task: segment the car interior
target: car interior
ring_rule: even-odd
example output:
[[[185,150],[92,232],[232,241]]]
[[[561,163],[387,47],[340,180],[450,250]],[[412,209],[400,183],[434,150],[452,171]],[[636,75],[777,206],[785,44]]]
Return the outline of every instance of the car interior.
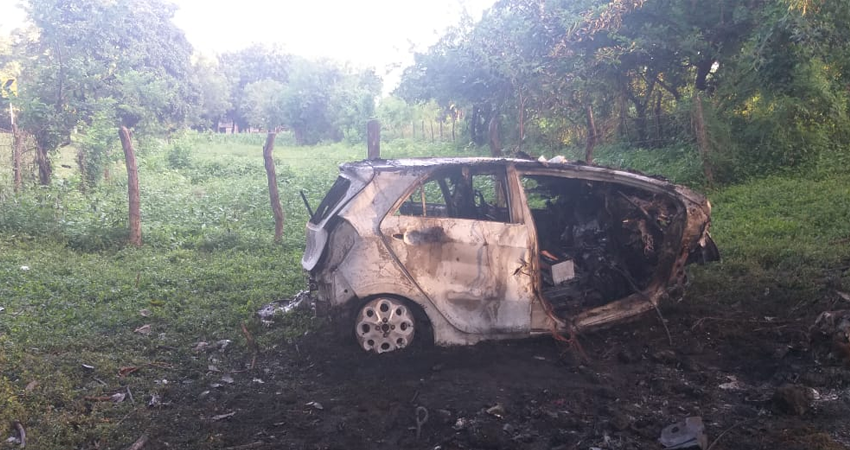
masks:
[[[548,175],[522,175],[521,180],[537,231],[543,293],[558,316],[567,317],[589,308],[598,307],[644,289],[651,283],[666,241],[680,237],[672,235],[678,227],[672,226],[680,212],[674,201],[668,197],[613,183],[592,181]]]

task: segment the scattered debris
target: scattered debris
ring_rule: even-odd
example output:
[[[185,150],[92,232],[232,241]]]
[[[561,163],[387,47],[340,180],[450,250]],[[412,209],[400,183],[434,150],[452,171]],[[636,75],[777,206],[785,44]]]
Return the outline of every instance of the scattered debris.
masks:
[[[125,377],[139,370],[141,368],[137,366],[125,366],[119,368],[118,375],[120,377]]]
[[[825,311],[818,316],[812,329],[812,337],[814,341],[828,341],[832,347],[831,350],[836,356],[850,363],[850,310],[839,310],[835,311]]]
[[[247,450],[261,447],[265,445],[265,442],[261,441],[257,441],[252,443],[240,445],[229,447],[224,448],[223,450]]]
[[[255,340],[253,336],[247,328],[247,327],[244,322],[241,325],[241,330],[246,339],[247,346],[252,349],[257,350],[257,345]]]
[[[234,411],[229,413],[214,416],[210,419],[213,421],[218,421],[230,418],[234,416],[235,416],[236,412]]]
[[[498,418],[503,418],[505,414],[505,410],[502,404],[501,403],[497,403],[497,404],[491,407],[486,409],[486,413]]]
[[[197,353],[205,351],[209,345],[209,343],[204,341],[201,341],[196,343],[192,350]]]
[[[304,406],[310,406],[318,410],[322,410],[324,409],[321,403],[313,401],[309,402]]]
[[[850,302],[850,294],[840,291],[835,291],[838,296],[843,300]]]
[[[232,384],[235,382],[232,376],[228,374],[226,374],[221,377],[221,381],[228,384]]]
[[[5,308],[1,306],[0,307],[0,312],[4,312],[5,310]]]
[[[139,327],[134,330],[135,333],[138,333],[146,336],[151,334],[151,324],[146,324],[144,325]]]
[[[689,417],[680,422],[671,425],[663,429],[659,441],[667,450],[691,448],[696,447],[704,450],[708,447],[707,437],[705,434],[705,428],[701,417],[696,416]]]
[[[205,398],[208,394],[209,396],[210,392],[209,390],[205,390],[199,394],[199,398]]]
[[[149,309],[143,309],[139,311],[139,314],[143,317],[149,317],[153,314],[152,313]]]
[[[20,446],[20,448],[26,448],[26,440],[27,436],[26,431],[21,422],[15,420],[14,426],[18,434],[17,438],[17,442]]]
[[[34,380],[32,381],[31,381],[26,385],[25,390],[26,392],[30,392],[34,390],[38,385],[38,382]]]
[[[421,436],[422,426],[427,423],[429,417],[429,413],[427,409],[422,406],[418,406],[415,410],[416,435],[416,437],[418,440]]]
[[[737,379],[737,377],[731,375],[727,376],[728,382],[720,384],[718,387],[724,390],[742,390],[746,388],[745,384],[744,384]]]
[[[114,394],[110,396],[110,400],[114,402],[115,403],[120,403],[124,401],[126,397],[126,394],[124,393],[119,392]]]
[[[453,426],[454,431],[459,431],[464,429],[468,427],[469,425],[469,420],[465,418],[461,417],[459,417]]]
[[[262,379],[258,378],[253,378],[252,382],[258,384],[263,384],[265,383]]]
[[[773,402],[777,410],[783,413],[794,415],[804,415],[810,410],[815,400],[815,393],[813,389],[804,386],[788,384],[784,384],[775,391],[773,398]]]
[[[87,364],[81,364],[82,368],[88,370],[94,370],[95,368],[94,366]]]
[[[223,339],[218,341],[217,341],[215,345],[219,352],[224,352],[227,347],[232,343],[232,341],[228,339]]]
[[[142,434],[131,446],[126,449],[129,450],[139,450],[143,448],[147,443],[149,439],[147,435],[148,434]]]
[[[162,405],[162,401],[160,396],[156,394],[152,394],[150,399],[148,403],[148,407],[158,407]]]
[[[286,300],[280,300],[272,302],[262,307],[257,313],[261,321],[265,325],[271,325],[276,315],[285,315],[293,311],[301,309],[306,309],[312,307],[313,301],[308,290],[302,290],[295,295],[292,299]]]
[[[23,266],[20,266],[20,270],[23,271],[29,271],[30,269],[30,267],[25,265],[21,265]]]

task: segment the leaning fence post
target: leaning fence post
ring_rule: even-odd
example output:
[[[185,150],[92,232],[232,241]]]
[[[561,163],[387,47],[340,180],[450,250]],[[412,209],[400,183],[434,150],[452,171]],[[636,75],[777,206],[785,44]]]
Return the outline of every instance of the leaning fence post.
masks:
[[[380,122],[374,119],[367,122],[367,158],[370,160],[380,159]]]

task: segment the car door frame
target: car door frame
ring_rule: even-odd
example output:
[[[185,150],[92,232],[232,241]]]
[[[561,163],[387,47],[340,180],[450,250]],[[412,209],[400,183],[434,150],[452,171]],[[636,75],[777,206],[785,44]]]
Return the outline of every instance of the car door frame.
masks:
[[[532,321],[534,305],[539,304],[538,284],[535,260],[537,250],[535,229],[530,227],[519,179],[513,164],[499,163],[469,165],[476,173],[499,172],[504,174],[510,222],[490,221],[471,219],[395,215],[401,206],[418,188],[434,178],[444,168],[438,166],[426,171],[416,178],[377,225],[386,247],[410,280],[452,326],[463,332],[479,334],[528,335],[534,328]],[[469,246],[478,245],[477,275],[482,277],[463,283],[445,279],[450,266],[469,269],[472,254]],[[486,291],[486,284],[491,281],[504,283],[494,291]],[[413,232],[412,226],[420,227],[418,234]],[[492,272],[488,274],[481,272],[488,269]],[[458,165],[459,171],[466,165]],[[474,236],[477,229],[479,240]],[[475,289],[481,289],[476,296]]]

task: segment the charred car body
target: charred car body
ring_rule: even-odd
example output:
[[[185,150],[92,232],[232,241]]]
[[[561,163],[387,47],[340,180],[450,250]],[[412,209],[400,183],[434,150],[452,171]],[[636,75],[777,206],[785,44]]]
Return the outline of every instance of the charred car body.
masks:
[[[439,345],[464,345],[490,339],[516,338],[552,332],[571,333],[612,324],[653,309],[661,299],[682,295],[686,263],[720,259],[709,234],[710,206],[706,199],[686,188],[640,174],[575,163],[486,158],[429,158],[419,159],[365,161],[340,165],[340,175],[307,224],[307,245],[301,265],[309,272],[319,310],[328,312],[364,350],[380,353],[404,348],[417,341],[432,341]]]

